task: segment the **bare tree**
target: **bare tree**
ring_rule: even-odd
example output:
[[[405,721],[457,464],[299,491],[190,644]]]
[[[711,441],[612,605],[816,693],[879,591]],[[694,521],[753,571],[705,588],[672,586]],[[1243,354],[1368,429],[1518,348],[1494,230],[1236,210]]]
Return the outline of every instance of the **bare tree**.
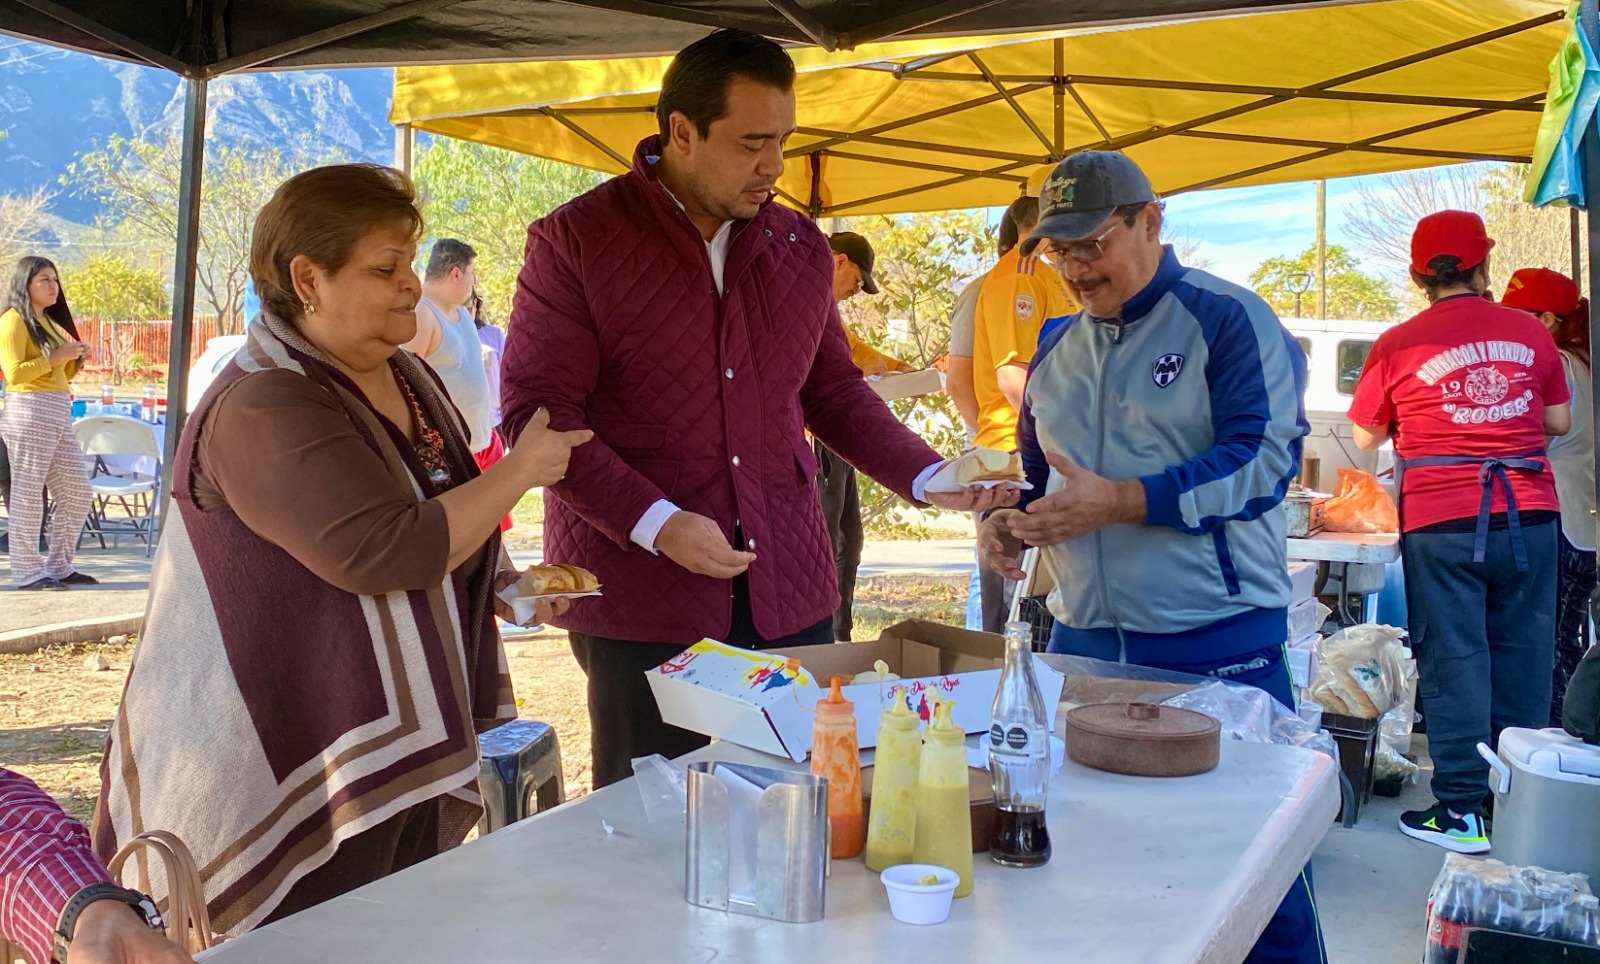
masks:
[[[1422,217],[1441,210],[1454,209],[1483,212],[1489,198],[1484,187],[1485,171],[1481,165],[1462,165],[1402,172],[1360,181],[1357,190],[1358,200],[1347,215],[1346,234],[1354,241],[1374,270],[1398,280],[1408,278],[1409,243],[1415,225]]]
[[[1473,164],[1384,175],[1377,183],[1363,182],[1358,188],[1358,200],[1349,213],[1346,231],[1381,272],[1394,279],[1414,310],[1424,305],[1409,277],[1410,239],[1418,219],[1444,209],[1475,211],[1483,216],[1488,234],[1497,241],[1491,261],[1491,291],[1502,292],[1511,273],[1522,267],[1546,267],[1573,274],[1568,211],[1558,208],[1536,208],[1522,201],[1522,188],[1527,170],[1526,166]]]
[[[52,195],[43,188],[38,188],[29,193],[17,195],[10,194],[0,195],[0,265],[7,269],[18,258],[28,253],[45,235],[44,217]]]
[[[279,183],[309,163],[303,158],[276,151],[212,145],[206,152],[200,209],[200,228],[197,276],[199,290],[230,334],[242,323],[239,308],[248,275],[250,237],[255,217]],[[181,154],[176,132],[147,134],[133,139],[114,136],[100,149],[83,155],[71,165],[61,180],[77,192],[103,202],[109,221],[144,240],[160,241],[170,249],[177,237]]]

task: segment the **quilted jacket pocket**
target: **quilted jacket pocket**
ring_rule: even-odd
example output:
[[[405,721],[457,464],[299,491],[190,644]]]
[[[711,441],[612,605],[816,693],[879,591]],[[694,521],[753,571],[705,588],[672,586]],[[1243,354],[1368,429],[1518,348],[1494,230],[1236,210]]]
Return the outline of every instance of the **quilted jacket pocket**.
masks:
[[[803,441],[796,444],[795,453],[795,461],[798,472],[801,478],[808,481],[816,478],[821,467],[811,446]]]

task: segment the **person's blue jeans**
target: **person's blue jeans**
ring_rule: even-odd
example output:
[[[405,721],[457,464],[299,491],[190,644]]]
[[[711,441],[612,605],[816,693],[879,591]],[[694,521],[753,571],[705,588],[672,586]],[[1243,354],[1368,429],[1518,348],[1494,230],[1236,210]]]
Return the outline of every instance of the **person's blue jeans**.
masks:
[[[1244,964],[1326,964],[1327,958],[1315,901],[1311,866],[1309,862],[1291,886],[1246,959]],[[1260,687],[1292,711],[1295,707],[1293,685],[1284,657],[1284,640],[1221,659],[1192,663],[1170,662],[1141,664],[1154,668]],[[1075,635],[1058,624],[1049,644],[1049,652],[1088,655],[1071,652],[1069,641]]]
[[[1542,728],[1548,723],[1551,698],[1559,560],[1559,523],[1552,521],[1522,527],[1528,571],[1516,571],[1509,529],[1489,530],[1484,563],[1474,563],[1474,532],[1417,531],[1402,536],[1411,647],[1418,661],[1418,693],[1427,721],[1428,750],[1434,764],[1431,790],[1437,800],[1459,813],[1479,813],[1488,792],[1488,767],[1475,748],[1480,741],[1496,748],[1500,732],[1507,727]]]

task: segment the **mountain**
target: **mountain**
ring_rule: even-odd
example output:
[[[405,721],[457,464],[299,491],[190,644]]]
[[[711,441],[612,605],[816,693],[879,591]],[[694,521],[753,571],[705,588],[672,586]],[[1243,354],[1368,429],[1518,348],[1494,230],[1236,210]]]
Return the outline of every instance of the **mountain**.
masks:
[[[61,185],[59,178],[75,157],[100,147],[113,135],[134,136],[148,130],[162,131],[182,125],[183,104],[180,80],[165,72],[29,43],[0,43],[0,194],[28,192],[41,186],[55,192],[51,212],[71,222],[90,223],[99,212],[99,205]],[[392,70],[384,68],[235,75],[211,81],[208,100],[208,143],[310,150],[315,155],[328,148],[346,159],[390,162],[393,154],[393,129],[386,120],[392,89]]]

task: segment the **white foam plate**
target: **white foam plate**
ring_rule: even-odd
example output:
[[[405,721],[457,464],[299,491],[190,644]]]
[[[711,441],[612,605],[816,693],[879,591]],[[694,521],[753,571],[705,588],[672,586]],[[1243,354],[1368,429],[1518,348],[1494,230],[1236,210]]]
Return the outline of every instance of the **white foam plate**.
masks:
[[[935,473],[926,486],[925,492],[959,492],[967,487],[956,482],[956,461],[952,460]],[[970,484],[987,489],[1002,486],[1028,492],[1034,487],[1026,481],[1018,482],[1011,480],[988,480]]]
[[[500,599],[513,607],[517,625],[526,626],[534,621],[537,601],[554,601],[560,599],[575,599],[603,595],[599,589],[588,592],[551,593],[535,596],[524,596],[516,593],[517,586],[511,585],[497,594]]]

